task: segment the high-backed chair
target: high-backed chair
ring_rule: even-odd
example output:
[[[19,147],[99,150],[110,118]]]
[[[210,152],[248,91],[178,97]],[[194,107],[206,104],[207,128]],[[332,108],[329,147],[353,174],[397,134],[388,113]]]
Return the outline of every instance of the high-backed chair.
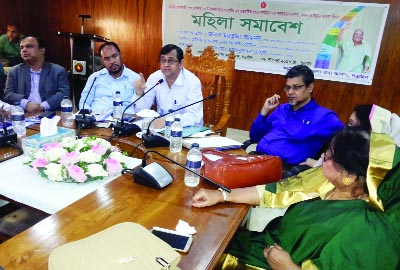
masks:
[[[203,111],[204,125],[212,129],[216,133],[225,136],[227,128],[228,121],[230,117],[230,112],[229,110],[234,73],[235,63],[235,54],[231,50],[227,60],[218,59],[217,55],[211,46],[206,47],[202,53],[198,56],[192,55],[192,49],[189,45],[185,50],[184,61],[184,67],[198,76],[202,84],[203,97],[207,97],[212,94],[216,94],[216,99],[205,101],[203,105]]]

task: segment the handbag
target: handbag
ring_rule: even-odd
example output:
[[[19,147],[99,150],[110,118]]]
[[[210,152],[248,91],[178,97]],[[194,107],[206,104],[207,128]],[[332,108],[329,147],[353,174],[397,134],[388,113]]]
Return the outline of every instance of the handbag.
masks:
[[[202,171],[203,175],[224,186],[230,188],[236,188],[252,186],[270,183],[280,180],[282,175],[282,162],[280,157],[268,155],[244,155],[230,154],[225,152],[212,149],[208,149],[202,151],[204,164],[202,167]]]
[[[110,227],[104,230],[80,240],[68,243],[58,247],[51,252],[48,262],[48,270],[127,270],[142,270],[165,269],[161,266],[169,264],[169,269],[174,270],[179,270],[177,265],[181,258],[179,253],[140,224],[129,222],[124,222]]]

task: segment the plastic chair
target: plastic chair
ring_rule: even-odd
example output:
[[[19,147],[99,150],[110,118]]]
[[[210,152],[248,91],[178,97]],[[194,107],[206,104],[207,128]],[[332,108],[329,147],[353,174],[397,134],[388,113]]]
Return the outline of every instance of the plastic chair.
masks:
[[[206,47],[202,53],[198,56],[193,56],[191,47],[187,46],[184,57],[184,67],[195,74],[200,79],[202,86],[203,97],[207,97],[212,94],[217,94],[215,99],[204,102],[203,107],[203,111],[204,125],[210,128],[214,132],[222,136],[226,135],[228,121],[230,117],[229,108],[234,74],[235,60],[235,55],[233,51],[230,51],[228,58],[226,60],[218,59],[217,55],[211,46]]]

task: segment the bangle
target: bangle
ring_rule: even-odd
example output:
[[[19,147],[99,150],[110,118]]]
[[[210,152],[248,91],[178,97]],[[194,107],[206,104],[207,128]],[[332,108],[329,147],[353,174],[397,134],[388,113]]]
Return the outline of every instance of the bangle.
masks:
[[[218,188],[218,191],[222,193],[223,199],[225,203],[227,200],[227,196],[226,191],[221,188]]]

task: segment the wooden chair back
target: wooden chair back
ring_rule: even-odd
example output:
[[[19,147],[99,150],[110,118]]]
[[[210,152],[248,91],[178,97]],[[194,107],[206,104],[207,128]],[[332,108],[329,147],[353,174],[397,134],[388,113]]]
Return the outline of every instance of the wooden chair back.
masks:
[[[216,94],[216,99],[205,101],[203,105],[203,111],[204,125],[209,127],[216,133],[225,136],[230,115],[230,104],[235,64],[235,55],[233,51],[230,51],[228,58],[226,60],[222,59],[218,59],[217,55],[211,46],[206,47],[202,53],[198,56],[194,56],[192,53],[192,48],[187,46],[184,57],[184,67],[195,74],[200,79],[202,86],[203,97],[207,97],[212,94]]]

